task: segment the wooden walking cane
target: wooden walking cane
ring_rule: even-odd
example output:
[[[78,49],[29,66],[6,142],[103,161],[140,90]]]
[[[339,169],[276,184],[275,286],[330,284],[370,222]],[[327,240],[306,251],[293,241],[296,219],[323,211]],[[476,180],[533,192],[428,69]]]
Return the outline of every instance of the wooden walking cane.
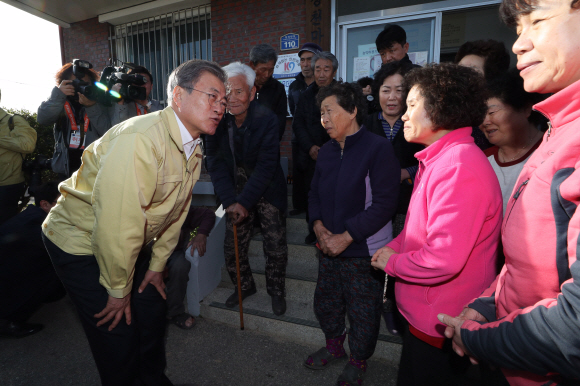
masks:
[[[244,330],[243,312],[242,297],[241,282],[240,269],[239,252],[238,248],[237,225],[233,224],[234,240],[235,249],[236,265],[237,281],[238,295],[239,302],[240,324],[240,330]]]

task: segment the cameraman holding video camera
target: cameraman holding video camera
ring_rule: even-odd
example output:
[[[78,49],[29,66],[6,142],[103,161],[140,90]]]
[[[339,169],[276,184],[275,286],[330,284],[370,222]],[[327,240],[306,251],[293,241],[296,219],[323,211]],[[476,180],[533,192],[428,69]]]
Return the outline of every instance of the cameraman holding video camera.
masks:
[[[54,129],[55,148],[51,164],[53,171],[59,175],[59,179],[63,180],[70,177],[74,171],[78,170],[82,162],[81,158],[83,149],[102,136],[111,126],[108,114],[103,114],[103,107],[88,97],[92,89],[88,89],[99,79],[99,74],[93,69],[91,63],[76,59],[71,63],[67,63],[57,72],[55,77],[57,86],[53,89],[49,98],[41,104],[38,110],[37,118],[38,124],[54,124]]]
[[[118,103],[114,104],[110,111],[111,127],[130,118],[141,115],[161,110],[164,108],[159,101],[150,99],[150,95],[152,90],[153,81],[153,77],[149,71],[143,66],[136,66],[127,71],[127,75],[139,75],[145,78],[146,82],[142,86],[145,90],[144,99],[136,100],[121,99]],[[119,91],[121,84],[117,83],[113,88],[114,91]]]

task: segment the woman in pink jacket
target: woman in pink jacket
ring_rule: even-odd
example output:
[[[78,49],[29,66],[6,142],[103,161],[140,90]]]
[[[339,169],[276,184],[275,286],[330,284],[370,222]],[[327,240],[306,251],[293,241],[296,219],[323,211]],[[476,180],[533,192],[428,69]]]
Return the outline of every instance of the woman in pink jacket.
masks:
[[[444,337],[445,325],[437,320],[437,313],[459,313],[466,303],[487,288],[496,275],[496,260],[502,213],[502,195],[497,178],[485,156],[475,144],[471,134],[471,127],[480,125],[487,111],[483,77],[472,69],[452,64],[439,64],[413,70],[405,76],[405,87],[408,91],[407,112],[403,115],[405,140],[427,146],[415,155],[420,164],[403,231],[397,238],[375,253],[372,259],[373,266],[396,278],[395,292],[399,310],[408,323],[403,336],[403,347],[398,376],[398,385],[453,385],[455,375],[461,371],[462,365]]]

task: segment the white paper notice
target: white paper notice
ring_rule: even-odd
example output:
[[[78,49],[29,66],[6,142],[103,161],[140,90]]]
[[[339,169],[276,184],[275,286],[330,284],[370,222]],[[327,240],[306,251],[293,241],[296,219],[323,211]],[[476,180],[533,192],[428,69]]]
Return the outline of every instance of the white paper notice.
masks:
[[[427,64],[428,56],[428,51],[420,51],[418,52],[409,52],[408,55],[412,63],[417,65],[424,66]]]
[[[371,61],[371,57],[366,56],[364,57],[354,57],[353,72],[353,82],[355,82],[359,79],[368,76],[369,74],[370,65]]]

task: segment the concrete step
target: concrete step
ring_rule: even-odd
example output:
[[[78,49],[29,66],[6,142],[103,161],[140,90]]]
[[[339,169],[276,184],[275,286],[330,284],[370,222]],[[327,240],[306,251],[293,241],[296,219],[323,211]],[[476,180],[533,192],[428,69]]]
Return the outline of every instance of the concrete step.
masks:
[[[289,264],[290,269],[287,268],[286,279],[285,277],[286,295],[288,299],[300,300],[307,299],[313,296],[314,291],[316,287],[316,283],[317,271],[311,272],[306,276],[302,276],[293,272],[302,270],[300,269],[294,269],[295,264]],[[267,288],[264,268],[263,265],[258,268],[254,268],[257,264],[251,265],[253,277],[257,288],[261,291],[266,292]],[[231,282],[229,275],[225,266],[222,268],[221,277],[222,281],[221,286],[230,288],[231,286],[232,292],[235,287]]]
[[[286,218],[286,225],[287,233],[298,233],[303,235],[302,242],[308,233],[308,225],[306,222],[304,212],[303,214]]]
[[[271,306],[271,298],[262,289],[256,294],[244,300],[244,324],[246,329],[260,330],[278,337],[300,343],[309,344],[320,342],[320,346],[324,345],[324,338],[312,308],[312,296],[301,300],[287,298],[287,310],[285,315],[277,316],[272,313]],[[221,286],[207,296],[201,304],[201,315],[205,318],[219,321],[234,326],[240,325],[238,308],[228,309],[224,304],[226,299],[231,295],[233,287]],[[395,365],[399,362],[402,342],[400,338],[388,334],[381,325],[381,331],[375,352],[373,357],[384,359]],[[345,347],[348,352],[348,344],[345,342]]]

